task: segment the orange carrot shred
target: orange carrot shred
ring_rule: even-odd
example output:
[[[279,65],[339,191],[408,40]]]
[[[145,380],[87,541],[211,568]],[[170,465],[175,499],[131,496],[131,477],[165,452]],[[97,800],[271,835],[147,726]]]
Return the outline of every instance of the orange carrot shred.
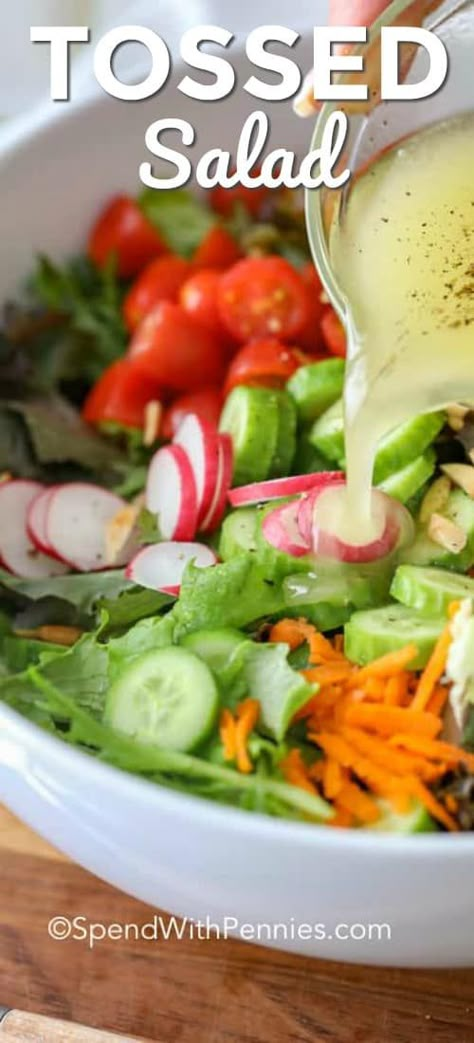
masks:
[[[224,760],[229,761],[234,760],[236,755],[236,740],[235,729],[236,723],[229,709],[223,709],[221,714],[219,734],[224,747]]]
[[[347,707],[345,714],[345,719],[347,724],[358,726],[388,737],[396,731],[404,731],[425,736],[433,739],[441,729],[442,723],[435,715],[425,712],[417,711],[413,709],[373,704],[356,703]]]
[[[359,685],[368,678],[373,677],[379,677],[384,678],[389,677],[398,672],[405,669],[416,657],[418,653],[417,647],[412,643],[400,649],[387,654],[374,660],[358,670],[354,677],[354,683]]]
[[[365,824],[369,824],[375,822],[380,816],[380,810],[375,801],[358,786],[354,783],[346,782],[342,787],[338,795],[338,804],[343,808],[350,812],[361,822]]]
[[[344,784],[343,776],[340,765],[334,758],[329,758],[324,762],[323,785],[324,794],[329,801],[338,796]]]
[[[421,711],[425,709],[432,695],[437,684],[445,670],[447,654],[452,638],[449,624],[442,632],[438,639],[431,655],[420,677],[410,709],[414,711]]]
[[[437,800],[426,786],[418,779],[412,778],[410,781],[410,789],[413,796],[417,797],[435,819],[445,826],[448,831],[458,831],[459,828],[457,823],[442,804]]]
[[[250,773],[254,769],[247,750],[247,741],[249,736],[256,724],[260,713],[260,706],[258,701],[254,699],[247,699],[239,704],[236,710],[236,715],[237,719],[235,727],[235,746],[237,767],[240,772],[246,774]]]
[[[271,642],[288,644],[292,650],[298,647],[306,641],[310,641],[311,637],[316,633],[315,628],[303,620],[285,618],[274,624],[270,632],[269,639]]]
[[[441,685],[436,686],[426,708],[428,712],[439,716],[444,708],[449,694],[448,686],[439,684]]]
[[[292,749],[284,759],[280,763],[280,769],[286,781],[305,790],[313,795],[318,792],[316,787],[309,777],[307,769],[299,749]]]

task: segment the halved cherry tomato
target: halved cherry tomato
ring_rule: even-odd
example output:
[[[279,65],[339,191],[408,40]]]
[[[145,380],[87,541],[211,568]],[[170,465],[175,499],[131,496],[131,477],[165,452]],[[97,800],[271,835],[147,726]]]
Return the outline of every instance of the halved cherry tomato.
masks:
[[[224,217],[232,216],[235,206],[243,205],[251,216],[259,217],[264,203],[272,190],[265,186],[249,188],[239,184],[233,188],[223,188],[219,186],[210,192],[210,202],[212,209]],[[260,173],[260,168],[255,166],[252,176],[257,177]]]
[[[218,301],[221,317],[230,334],[238,341],[245,342],[254,338],[277,337],[283,340],[296,340],[308,321],[309,309],[307,288],[298,272],[284,258],[272,256],[259,258],[249,257],[239,262],[223,275],[220,283]]]
[[[221,277],[219,272],[209,269],[202,269],[187,280],[182,287],[179,297],[179,301],[184,310],[197,321],[209,329],[219,337],[228,336],[221,320],[217,304],[217,295]]]
[[[166,243],[143,214],[139,207],[132,198],[125,196],[116,196],[104,209],[91,230],[88,248],[89,256],[99,268],[103,267],[111,257],[115,255],[119,277],[130,278],[137,274],[149,261],[167,251]]]
[[[183,284],[190,276],[192,269],[190,262],[174,254],[169,254],[156,259],[146,266],[132,286],[125,299],[123,307],[124,320],[128,329],[132,332],[137,328],[140,323],[153,309],[161,300],[177,301],[180,289]]]
[[[206,235],[197,249],[192,259],[193,267],[198,269],[205,268],[226,269],[239,260],[242,255],[236,240],[221,225],[216,225]]]
[[[331,306],[327,306],[321,320],[321,328],[324,340],[328,350],[333,355],[346,358],[346,335],[342,324],[335,311]]]
[[[144,427],[145,407],[151,400],[161,400],[162,392],[158,384],[144,377],[129,359],[120,359],[107,368],[88,395],[82,409],[82,417],[88,424],[99,425],[108,421],[117,423],[127,427],[140,428]]]
[[[223,364],[223,353],[217,338],[188,315],[179,305],[163,301],[143,321],[133,336],[129,349],[129,357],[134,360],[135,367],[168,389],[175,391],[191,391],[210,384],[218,384],[222,378]]]
[[[191,413],[196,414],[201,420],[206,420],[217,427],[223,404],[223,394],[221,389],[217,387],[207,387],[195,392],[178,397],[166,411],[163,416],[161,432],[163,438],[167,440],[172,439],[185,416]]]
[[[225,385],[225,392],[226,396],[238,384],[252,385],[261,385],[271,387],[282,387],[297,369],[309,361],[308,357],[297,348],[288,347],[275,338],[270,338],[262,340],[255,340],[240,349],[232,361],[227,374]]]
[[[324,290],[316,270],[312,262],[308,262],[301,270],[300,274],[307,289],[309,315],[305,326],[298,336],[298,342],[301,347],[313,354],[325,353],[325,348],[321,331],[321,320],[326,307],[324,300]]]

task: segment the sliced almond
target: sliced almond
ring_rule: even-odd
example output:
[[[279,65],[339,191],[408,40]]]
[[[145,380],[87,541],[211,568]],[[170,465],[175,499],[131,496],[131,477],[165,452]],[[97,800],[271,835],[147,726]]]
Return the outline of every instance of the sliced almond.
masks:
[[[12,480],[12,476],[11,473],[5,471],[0,474],[0,484],[3,484]]]
[[[138,546],[136,527],[141,508],[140,504],[129,504],[122,508],[118,512],[107,524],[105,537],[106,549],[106,562],[108,566],[119,566],[127,563],[136,551]]]
[[[457,463],[443,465],[441,469],[455,485],[459,487],[472,498],[474,498],[474,466],[467,464]]]
[[[14,631],[15,636],[21,638],[35,640],[52,643],[67,647],[73,646],[80,638],[85,631],[75,627],[58,625],[44,625],[34,629],[20,629]]]
[[[419,512],[419,519],[422,524],[427,523],[434,512],[438,512],[447,505],[451,487],[450,479],[446,476],[442,476],[434,481],[427,491],[422,501]]]
[[[452,521],[444,516],[437,513],[433,513],[428,524],[428,535],[432,540],[444,549],[454,554],[459,553],[465,548],[467,541],[467,534],[457,525]]]
[[[466,417],[470,410],[468,406],[463,405],[459,403],[451,403],[447,408],[447,421],[452,430],[459,431],[463,428]]]
[[[158,438],[160,430],[163,410],[162,403],[158,400],[151,400],[145,408],[145,420],[143,438],[143,444],[147,447],[152,446]]]

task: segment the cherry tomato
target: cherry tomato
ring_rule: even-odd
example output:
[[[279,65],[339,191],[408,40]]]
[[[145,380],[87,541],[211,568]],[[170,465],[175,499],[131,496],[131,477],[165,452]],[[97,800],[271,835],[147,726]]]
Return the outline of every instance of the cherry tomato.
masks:
[[[143,214],[133,199],[126,196],[116,196],[105,208],[94,225],[90,234],[88,250],[89,256],[98,267],[103,267],[112,256],[116,257],[118,275],[125,278],[130,278],[137,274],[151,259],[167,251],[167,245]]]
[[[217,387],[207,387],[195,392],[178,397],[164,413],[161,432],[163,438],[169,441],[173,438],[184,417],[190,413],[196,414],[200,419],[208,421],[217,427],[223,404],[223,394],[221,389]]]
[[[174,254],[168,254],[153,261],[145,267],[132,286],[125,299],[123,307],[124,320],[128,329],[132,332],[137,328],[140,323],[161,300],[177,301],[182,284],[189,278],[192,270],[190,262]]]
[[[223,217],[232,217],[235,205],[243,205],[251,216],[259,217],[264,203],[272,190],[265,186],[249,188],[239,184],[235,187],[228,189],[218,186],[210,192],[210,203],[212,208]],[[252,176],[257,177],[260,173],[260,168],[256,166]]]
[[[225,385],[225,392],[226,396],[238,384],[278,387],[283,386],[295,371],[309,360],[298,348],[293,348],[283,345],[276,337],[253,341],[240,349],[232,361],[228,370]]]
[[[313,354],[324,353],[325,349],[321,331],[321,319],[326,307],[324,300],[324,290],[316,270],[312,262],[308,262],[301,270],[300,274],[307,289],[309,315],[305,326],[298,336],[298,343],[304,349]]]
[[[151,400],[161,400],[161,390],[157,383],[144,377],[128,359],[120,359],[107,368],[90,392],[83,405],[82,414],[84,420],[91,424],[98,425],[108,421],[117,423],[127,427],[142,428],[144,424],[145,408]]]
[[[222,378],[223,356],[221,347],[216,337],[192,318],[177,304],[163,301],[145,318],[133,336],[129,349],[129,354],[138,369],[168,389],[174,391],[192,391],[209,384],[218,384]]]
[[[321,320],[321,328],[324,340],[328,350],[333,355],[346,358],[346,335],[342,324],[335,311],[331,306],[327,306]]]
[[[221,226],[217,225],[208,232],[195,252],[192,263],[194,268],[203,268],[226,269],[240,259],[241,252],[235,239]]]
[[[181,289],[179,300],[181,305],[187,313],[200,323],[222,338],[224,331],[217,304],[217,295],[221,277],[219,272],[209,269],[202,269],[186,281]]]
[[[260,258],[247,258],[239,262],[223,275],[220,283],[218,300],[221,317],[230,334],[238,341],[245,342],[254,338],[277,337],[283,340],[298,340],[299,333],[304,329],[309,317],[308,291],[300,275],[287,261],[280,257],[272,256]]]

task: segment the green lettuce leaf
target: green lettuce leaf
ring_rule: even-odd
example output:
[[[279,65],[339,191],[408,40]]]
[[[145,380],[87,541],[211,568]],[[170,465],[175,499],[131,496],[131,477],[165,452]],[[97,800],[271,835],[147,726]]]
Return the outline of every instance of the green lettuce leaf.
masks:
[[[186,568],[181,587],[180,596],[176,609],[176,616],[180,633],[186,633],[201,629],[227,627],[242,628],[263,617],[276,614],[284,609],[285,604],[281,585],[266,578],[265,573],[253,556],[243,554],[210,569],[198,569],[192,563]]]

